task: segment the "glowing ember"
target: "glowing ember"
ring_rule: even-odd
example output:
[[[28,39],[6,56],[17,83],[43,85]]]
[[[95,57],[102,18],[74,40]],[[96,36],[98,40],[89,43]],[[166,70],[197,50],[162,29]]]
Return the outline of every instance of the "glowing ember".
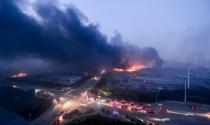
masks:
[[[208,118],[210,118],[210,112],[207,113]]]
[[[21,78],[29,76],[25,73],[21,72],[16,74],[15,74],[11,77],[14,78]]]
[[[106,72],[106,70],[103,70],[99,73],[101,74],[105,74]]]
[[[135,65],[131,65],[130,67],[124,69],[122,68],[114,68],[113,71],[118,72],[134,72],[139,70],[145,67],[144,65],[140,64],[133,64]]]
[[[63,122],[64,121],[63,116],[61,116],[58,118],[59,122]]]

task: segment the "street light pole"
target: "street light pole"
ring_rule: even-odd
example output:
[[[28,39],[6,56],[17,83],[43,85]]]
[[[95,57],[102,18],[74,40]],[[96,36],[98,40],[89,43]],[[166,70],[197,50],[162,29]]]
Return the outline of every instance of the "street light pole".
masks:
[[[188,66],[188,75],[187,79],[188,85],[188,90],[190,87],[190,68]]]
[[[156,95],[156,104],[158,104],[158,95]]]
[[[187,100],[187,96],[186,98],[187,94],[187,89],[186,91],[187,86],[187,82],[185,80],[185,87],[184,98],[184,102],[188,101]]]

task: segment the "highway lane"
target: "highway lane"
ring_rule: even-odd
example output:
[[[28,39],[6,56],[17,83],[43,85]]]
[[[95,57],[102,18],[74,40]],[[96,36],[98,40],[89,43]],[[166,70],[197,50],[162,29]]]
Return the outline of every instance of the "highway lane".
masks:
[[[164,107],[168,109],[168,113],[160,113],[158,112],[154,114],[153,113],[139,112],[124,110],[121,109],[109,104],[105,103],[101,103],[103,99],[94,100],[94,101],[81,96],[82,93],[90,89],[91,89],[97,84],[98,80],[92,79],[90,79],[83,84],[78,88],[67,91],[62,91],[54,89],[47,89],[46,91],[53,94],[52,98],[56,99],[56,102],[48,111],[43,114],[33,122],[36,125],[51,125],[53,121],[61,115],[61,112],[70,112],[81,107],[81,106],[85,106],[81,104],[85,104],[87,108],[92,108],[97,113],[99,113],[106,116],[113,117],[113,115],[112,114],[108,115],[101,112],[102,107],[103,108],[110,111],[117,110],[121,116],[117,116],[122,120],[126,120],[125,115],[135,119],[136,118],[146,121],[148,121],[158,123],[162,125],[169,125],[174,123],[181,124],[187,124],[196,125],[200,124],[207,125],[210,123],[210,119],[206,116],[206,112],[210,111],[210,110],[209,106],[200,106],[199,104],[199,110],[193,110],[186,106],[186,103],[178,102],[170,102],[172,101],[166,102],[160,102]],[[152,104],[152,108],[153,106],[157,111],[159,107],[154,104]],[[36,86],[33,86],[33,87],[29,87],[30,89],[34,87]],[[26,89],[29,86],[25,86]],[[78,118],[82,116],[80,116],[75,117]]]
[[[81,97],[81,93],[88,90],[92,88],[97,84],[98,80],[91,79],[89,80],[88,80],[78,88],[70,90],[66,92],[64,92],[54,89],[49,89],[48,91],[54,95],[53,98],[55,99],[59,99],[55,105],[55,102],[51,108],[50,106],[50,109],[34,121],[33,123],[37,125],[50,125],[56,117],[56,113],[58,115],[59,113],[64,112],[69,112],[78,108],[81,106],[80,104],[85,102],[88,103],[86,99],[82,98]]]

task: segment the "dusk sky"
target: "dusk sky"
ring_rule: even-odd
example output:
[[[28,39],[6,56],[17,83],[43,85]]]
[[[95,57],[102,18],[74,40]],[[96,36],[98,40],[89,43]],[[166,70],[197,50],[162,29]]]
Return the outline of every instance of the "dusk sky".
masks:
[[[66,67],[81,68],[82,66],[87,68],[94,67],[98,69],[102,67],[123,67],[130,64],[127,62],[136,62],[149,66],[160,67],[164,61],[170,61],[192,63],[208,66],[210,61],[210,14],[210,1],[208,0],[128,0],[106,0],[102,1],[96,0],[41,0],[4,0],[1,1],[0,24],[1,27],[0,32],[0,67],[4,68],[6,64],[13,69],[22,69],[26,66],[34,69],[42,69],[42,66],[47,67],[52,67],[59,64],[65,69]],[[36,64],[37,67],[33,66],[30,64]],[[110,42],[114,40],[115,44]]]
[[[73,0],[72,2],[75,6],[81,10],[83,14],[87,16],[90,21],[99,25],[102,32],[106,34],[110,37],[113,36],[116,30],[121,33],[124,39],[129,42],[136,44],[141,47],[148,46],[156,47],[162,57],[179,61],[189,61],[189,59],[197,60],[196,58],[202,59],[200,61],[210,60],[210,55],[209,57],[210,49],[209,51],[210,43],[210,30],[209,32],[210,24],[210,0],[106,0],[102,1],[96,0]]]

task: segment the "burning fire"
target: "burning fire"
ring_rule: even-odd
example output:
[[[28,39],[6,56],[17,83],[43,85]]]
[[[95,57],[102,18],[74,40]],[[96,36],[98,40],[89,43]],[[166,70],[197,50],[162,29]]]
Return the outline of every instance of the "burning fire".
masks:
[[[23,72],[22,72],[18,73],[17,73],[12,76],[12,78],[21,78],[29,76],[25,73]]]
[[[144,65],[140,64],[134,64],[129,67],[124,69],[122,68],[114,68],[113,71],[118,72],[134,72],[139,70],[145,67]]]

